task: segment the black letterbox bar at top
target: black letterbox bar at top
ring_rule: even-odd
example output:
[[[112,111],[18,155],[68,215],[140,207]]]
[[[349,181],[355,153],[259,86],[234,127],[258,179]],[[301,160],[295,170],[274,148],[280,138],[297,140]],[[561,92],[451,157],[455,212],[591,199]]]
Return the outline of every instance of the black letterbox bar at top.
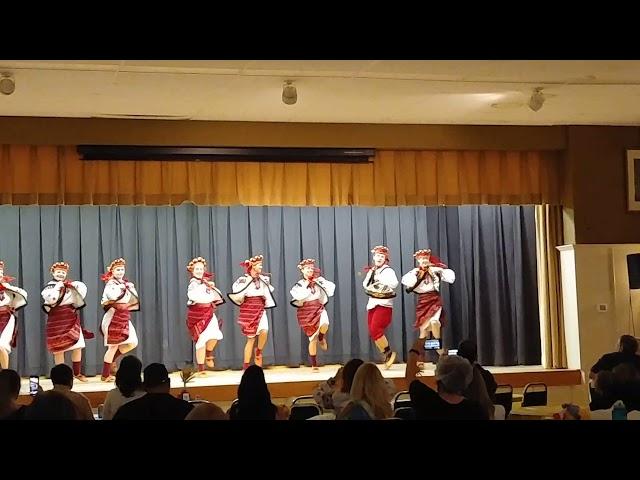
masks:
[[[367,148],[306,148],[294,147],[290,148],[268,147],[205,147],[183,146],[146,146],[124,145],[78,145],[77,150],[83,160],[170,160],[183,161],[187,160],[196,161],[266,161],[311,163],[368,163],[375,155],[375,149]]]

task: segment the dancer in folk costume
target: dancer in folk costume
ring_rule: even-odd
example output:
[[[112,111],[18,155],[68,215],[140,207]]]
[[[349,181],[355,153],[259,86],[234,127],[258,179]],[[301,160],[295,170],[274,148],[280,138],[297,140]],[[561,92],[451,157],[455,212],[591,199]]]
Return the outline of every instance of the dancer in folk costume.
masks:
[[[335,289],[335,284],[322,277],[320,270],[316,268],[314,259],[305,259],[298,264],[298,268],[301,272],[302,278],[292,288],[290,292],[293,299],[290,303],[297,308],[297,319],[300,326],[309,339],[309,355],[313,371],[318,371],[317,362],[317,346],[326,351],[328,347],[326,336],[329,326],[329,318],[325,308],[329,298],[333,296]]]
[[[445,324],[445,316],[443,310],[443,305],[440,293],[442,282],[452,284],[455,280],[455,273],[428,249],[420,249],[413,254],[418,266],[404,275],[401,281],[406,288],[407,293],[414,293],[418,295],[416,306],[416,318],[414,326],[419,332],[419,338],[424,339],[432,337],[441,341],[443,328]],[[442,345],[438,352],[443,353]]]
[[[15,312],[27,305],[27,292],[23,289],[10,285],[14,278],[9,276],[4,276],[4,262],[0,260],[0,370],[8,368],[9,364],[9,355],[12,349],[16,347],[18,328],[16,322]]]
[[[134,327],[130,320],[131,311],[140,311],[139,297],[134,284],[125,277],[126,260],[119,258],[110,263],[105,274],[101,278],[106,282],[101,301],[105,313],[102,320],[101,331],[104,336],[104,344],[107,348],[104,358],[103,369],[101,377],[103,381],[112,382],[116,379],[113,374],[115,369],[116,359],[121,355],[133,350],[138,345],[138,338]]]
[[[262,352],[267,340],[269,327],[266,310],[276,306],[275,300],[272,294],[274,288],[271,284],[269,274],[262,273],[263,263],[263,255],[256,255],[240,264],[245,268],[246,273],[237,279],[232,288],[232,293],[228,294],[229,299],[236,305],[240,307],[240,312],[238,320],[242,332],[247,338],[244,351],[243,370],[247,369],[251,361],[256,335],[258,338],[258,343],[255,352],[255,364],[262,367]]]
[[[81,371],[82,349],[85,348],[85,339],[93,339],[95,334],[83,328],[78,311],[85,306],[85,299],[88,287],[82,282],[67,279],[69,264],[65,262],[54,262],[49,269],[53,279],[44,287],[41,293],[44,303],[42,307],[47,315],[46,332],[47,349],[54,355],[54,360],[56,365],[65,363],[65,352],[71,351],[74,377],[80,381],[87,382],[86,378]]]
[[[366,267],[366,273],[363,283],[365,293],[370,297],[367,304],[369,334],[384,359],[385,368],[390,368],[396,357],[396,352],[392,351],[385,334],[386,328],[392,323],[393,299],[396,295],[395,290],[399,283],[395,272],[389,265],[389,249],[385,246],[376,246],[371,251],[373,258],[373,266]]]
[[[222,292],[217,289],[213,280],[213,273],[207,272],[207,261],[202,257],[196,257],[189,262],[187,269],[191,276],[187,291],[188,300],[187,304],[188,310],[186,324],[195,345],[198,372],[205,372],[205,360],[207,368],[214,368],[214,349],[218,341],[223,339],[219,321],[215,313],[217,306],[225,303]]]

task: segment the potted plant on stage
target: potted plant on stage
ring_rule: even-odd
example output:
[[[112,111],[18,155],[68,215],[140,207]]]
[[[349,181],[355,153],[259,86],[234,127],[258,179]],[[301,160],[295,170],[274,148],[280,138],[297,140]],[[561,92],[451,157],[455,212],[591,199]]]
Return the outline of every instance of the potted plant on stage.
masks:
[[[182,380],[183,384],[183,389],[181,393],[181,398],[186,401],[191,401],[190,395],[187,389],[187,385],[189,381],[190,381],[195,377],[197,372],[192,363],[188,363],[181,369],[180,376]]]

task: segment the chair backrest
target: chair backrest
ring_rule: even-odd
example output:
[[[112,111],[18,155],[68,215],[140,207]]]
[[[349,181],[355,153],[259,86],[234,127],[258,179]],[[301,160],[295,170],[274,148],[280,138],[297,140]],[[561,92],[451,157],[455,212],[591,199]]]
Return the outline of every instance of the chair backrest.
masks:
[[[212,403],[207,400],[200,399],[197,399],[193,400],[189,400],[190,405],[191,404],[195,404],[210,403]]]
[[[303,405],[292,405],[290,412],[289,420],[306,420],[311,418],[322,414],[321,408],[316,404],[305,404]]]
[[[495,397],[495,404],[503,406],[505,411],[505,419],[509,414],[511,412],[513,399],[513,389],[512,385],[508,384],[504,384],[502,385],[498,385],[496,390]]]
[[[298,405],[314,405],[318,406],[318,404],[314,396],[310,395],[305,395],[307,396],[300,396],[295,398],[292,402],[292,407]]]
[[[589,413],[590,420],[612,420],[612,408],[610,409],[594,410]]]
[[[636,410],[632,410],[627,413],[627,420],[640,420],[640,411]]]
[[[394,410],[394,417],[399,419],[408,420],[415,420],[416,418],[415,410],[411,407],[400,407]]]
[[[316,415],[307,419],[308,420],[313,420],[311,421],[318,420],[333,420],[337,419],[335,413],[328,412],[320,415]]]
[[[493,420],[505,420],[506,418],[506,410],[504,406],[499,404],[495,405],[494,406],[494,416]]]
[[[530,383],[525,386],[523,393],[522,407],[533,406],[547,406],[547,388],[546,384],[542,383]]]
[[[394,411],[400,408],[407,407],[412,407],[411,397],[410,399],[409,391],[400,391],[394,396],[393,401],[393,407]]]

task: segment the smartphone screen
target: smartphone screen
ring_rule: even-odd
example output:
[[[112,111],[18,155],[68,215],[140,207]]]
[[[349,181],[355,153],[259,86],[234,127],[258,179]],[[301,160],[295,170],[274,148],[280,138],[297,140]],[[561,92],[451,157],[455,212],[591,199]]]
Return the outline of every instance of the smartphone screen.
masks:
[[[424,345],[424,349],[427,350],[437,350],[441,348],[441,344],[439,339],[426,339]]]
[[[37,376],[30,376],[29,381],[29,392],[32,396],[37,394],[39,385],[39,377]]]

